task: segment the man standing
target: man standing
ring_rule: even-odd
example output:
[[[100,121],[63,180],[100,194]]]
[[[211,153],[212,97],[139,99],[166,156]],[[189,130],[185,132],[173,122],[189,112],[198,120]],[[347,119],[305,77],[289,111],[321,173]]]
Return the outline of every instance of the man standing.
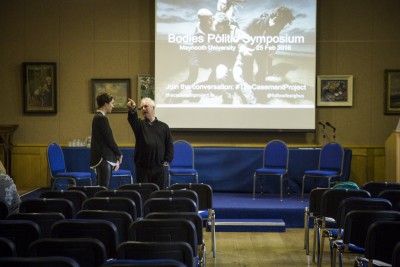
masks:
[[[161,189],[165,189],[165,169],[173,159],[174,151],[172,138],[169,127],[166,123],[159,121],[155,115],[155,102],[150,98],[142,98],[140,109],[144,118],[145,119],[139,119],[135,101],[131,99],[128,99],[127,107],[129,108],[128,115],[128,121],[136,137],[134,159],[136,170],[137,183],[144,183],[148,182],[157,184]]]

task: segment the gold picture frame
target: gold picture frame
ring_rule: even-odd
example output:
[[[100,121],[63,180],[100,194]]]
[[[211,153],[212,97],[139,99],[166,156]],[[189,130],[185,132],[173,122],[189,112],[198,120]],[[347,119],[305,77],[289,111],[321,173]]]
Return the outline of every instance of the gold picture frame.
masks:
[[[388,115],[395,115],[400,114],[400,70],[386,70],[384,71],[385,77],[385,109],[384,113]]]
[[[23,62],[23,112],[26,114],[50,114],[57,113],[57,76],[56,63],[52,62]]]
[[[138,101],[136,102],[140,103],[141,99],[147,97],[151,98],[151,99],[155,100],[155,89],[154,76],[150,75],[139,75],[138,78]]]
[[[96,99],[97,95],[104,92],[110,93],[114,98],[114,104],[113,113],[123,113],[127,112],[126,104],[128,100],[131,96],[131,79],[91,79],[92,95],[92,112],[95,112],[97,108]]]
[[[317,106],[344,106],[351,107],[353,104],[353,75],[317,75]]]

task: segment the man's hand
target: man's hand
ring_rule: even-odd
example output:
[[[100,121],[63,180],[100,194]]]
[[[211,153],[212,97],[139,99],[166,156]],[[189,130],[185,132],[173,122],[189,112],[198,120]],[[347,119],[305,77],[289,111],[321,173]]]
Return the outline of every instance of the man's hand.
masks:
[[[129,98],[128,97],[127,107],[131,109],[132,109],[136,108],[136,104],[135,101]]]
[[[116,171],[118,171],[120,167],[120,163],[121,162],[117,161],[116,165],[115,165],[113,170]]]

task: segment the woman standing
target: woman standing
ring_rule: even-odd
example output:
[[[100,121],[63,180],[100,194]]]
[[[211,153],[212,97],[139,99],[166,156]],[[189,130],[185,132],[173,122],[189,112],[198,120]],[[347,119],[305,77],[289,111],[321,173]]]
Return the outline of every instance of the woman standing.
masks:
[[[96,171],[98,185],[108,187],[109,185],[113,170],[118,170],[122,160],[122,154],[113,137],[112,131],[106,116],[107,113],[111,113],[114,106],[114,100],[113,96],[107,93],[102,93],[96,97],[97,109],[92,122],[91,149],[90,167]]]

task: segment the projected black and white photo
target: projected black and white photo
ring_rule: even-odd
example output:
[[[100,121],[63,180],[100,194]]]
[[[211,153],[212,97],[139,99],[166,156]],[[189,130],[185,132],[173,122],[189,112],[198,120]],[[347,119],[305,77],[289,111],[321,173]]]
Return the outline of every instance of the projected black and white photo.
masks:
[[[293,0],[270,1],[250,0],[214,0],[196,1],[158,0],[156,6],[156,42],[155,75],[156,99],[159,114],[165,114],[167,118],[183,111],[188,111],[192,118],[199,119],[212,114],[208,109],[220,109],[222,113],[220,119],[206,118],[211,122],[200,125],[192,125],[191,119],[168,123],[179,128],[237,128],[237,119],[246,119],[250,115],[245,112],[259,112],[262,117],[272,117],[258,125],[249,120],[238,128],[250,129],[315,129],[315,95],[316,15],[316,0],[297,1]],[[298,120],[298,116],[302,118],[300,122],[289,123],[290,119]],[[236,119],[228,118],[236,115]]]

